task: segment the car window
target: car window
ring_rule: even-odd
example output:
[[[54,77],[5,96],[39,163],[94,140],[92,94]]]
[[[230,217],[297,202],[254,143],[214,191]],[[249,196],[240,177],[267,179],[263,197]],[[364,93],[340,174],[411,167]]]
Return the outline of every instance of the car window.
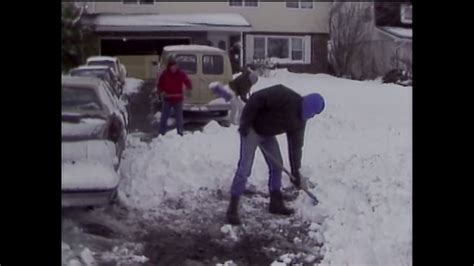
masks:
[[[175,54],[175,59],[179,68],[188,74],[196,74],[197,70],[197,58],[195,55],[187,54],[177,54],[176,56]]]
[[[110,97],[113,101],[115,105],[116,102],[115,101],[117,96],[116,95],[113,89],[110,84],[106,83],[105,82],[103,86],[100,87],[104,89],[108,97]]]
[[[100,98],[104,104],[108,108],[110,112],[112,112],[116,111],[116,105],[114,100],[114,96],[111,95],[109,90],[108,89],[105,84],[101,84],[98,91]]]
[[[223,56],[219,55],[203,55],[202,65],[203,73],[204,74],[216,75],[220,75],[224,73],[224,60]]]
[[[102,107],[100,99],[94,90],[80,87],[76,87],[62,86],[62,110],[85,110],[98,111],[102,110]]]

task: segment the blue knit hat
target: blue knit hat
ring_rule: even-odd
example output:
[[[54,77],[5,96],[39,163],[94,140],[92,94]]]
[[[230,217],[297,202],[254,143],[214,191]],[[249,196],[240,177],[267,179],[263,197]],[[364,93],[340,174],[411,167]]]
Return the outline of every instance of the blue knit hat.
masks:
[[[323,111],[325,107],[325,103],[324,99],[320,94],[316,93],[313,93],[303,97],[302,106],[302,116],[303,120],[306,120],[311,118],[315,116],[313,115],[319,114]]]

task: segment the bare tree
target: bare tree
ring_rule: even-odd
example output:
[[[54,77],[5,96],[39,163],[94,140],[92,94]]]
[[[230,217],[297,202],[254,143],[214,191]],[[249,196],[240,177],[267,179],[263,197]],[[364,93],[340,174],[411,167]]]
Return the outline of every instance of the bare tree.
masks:
[[[333,2],[329,18],[330,45],[329,48],[329,61],[332,66],[335,75],[340,76],[353,77],[354,75],[351,71],[351,67],[359,55],[358,54],[362,45],[367,42],[367,37],[369,30],[370,21],[372,20],[372,7],[371,3],[363,2]]]
[[[86,7],[85,4],[81,6],[78,6],[71,2],[62,2],[62,15],[61,19],[62,25],[62,63],[63,71],[84,61],[87,55],[91,53],[94,49],[95,43],[96,43],[93,34],[93,28],[91,25],[84,23],[84,19]]]

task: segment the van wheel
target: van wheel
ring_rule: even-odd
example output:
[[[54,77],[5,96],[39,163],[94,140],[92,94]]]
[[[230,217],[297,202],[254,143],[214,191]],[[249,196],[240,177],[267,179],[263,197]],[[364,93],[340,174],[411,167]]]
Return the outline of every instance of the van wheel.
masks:
[[[223,127],[230,127],[231,124],[230,121],[219,121],[218,124]]]

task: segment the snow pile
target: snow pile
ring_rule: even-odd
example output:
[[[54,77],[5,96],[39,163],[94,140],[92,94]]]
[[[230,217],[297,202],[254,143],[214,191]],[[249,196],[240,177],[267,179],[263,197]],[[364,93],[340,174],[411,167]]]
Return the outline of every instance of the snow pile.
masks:
[[[222,264],[220,263],[216,264],[216,266],[237,266],[237,264],[236,264],[232,261],[226,261],[226,262]]]
[[[146,257],[142,255],[135,255],[134,253],[135,251],[128,248],[124,246],[121,247],[114,247],[112,251],[110,252],[105,252],[105,253],[101,255],[101,260],[104,261],[119,261],[124,264],[121,265],[134,265],[137,263],[146,263],[149,259]]]
[[[62,250],[62,265],[72,266],[79,265],[79,266],[84,265],[90,266],[95,265],[97,265],[92,253],[89,248],[85,248],[74,250],[66,243],[62,242],[61,244]]]
[[[311,263],[317,258],[313,255],[306,256],[302,253],[295,254],[289,253],[281,256],[275,261],[270,265],[273,266],[278,266],[297,265],[302,265],[300,264],[294,264],[295,261],[304,258],[307,263]]]
[[[239,241],[239,236],[238,238],[237,234],[233,228],[232,225],[228,224],[226,224],[222,226],[220,230],[221,232],[227,235],[229,235],[230,238],[235,241]]]
[[[322,114],[308,122],[303,153],[302,174],[318,184],[312,191],[320,201],[319,206],[312,206],[310,198],[302,192],[296,201],[292,203],[301,218],[312,223],[310,237],[325,242],[321,250],[324,256],[321,265],[411,265],[412,248],[411,228],[412,196],[412,152],[411,87],[340,79],[326,75],[296,74],[283,70],[275,70],[275,77],[267,78],[261,77],[254,90],[281,83],[304,95],[314,92],[320,93],[326,99],[326,109]],[[193,194],[203,187],[228,191],[237,165],[240,141],[236,126],[223,128],[212,122],[203,131],[181,137],[171,134],[155,139],[148,145],[129,137],[129,148],[125,153],[121,171],[126,177],[120,188],[126,204],[146,210],[155,209],[168,197],[187,197],[192,203]],[[259,150],[255,157],[254,167],[248,183],[262,191],[266,190],[268,170]],[[283,155],[285,166],[289,167],[286,137],[282,135],[278,137]],[[283,186],[290,186],[286,175],[283,181]],[[274,263],[286,263],[280,260]]]
[[[139,90],[142,86],[144,82],[143,80],[134,78],[127,78],[126,77],[125,82],[123,89],[123,93],[126,95],[134,94],[139,92]]]

